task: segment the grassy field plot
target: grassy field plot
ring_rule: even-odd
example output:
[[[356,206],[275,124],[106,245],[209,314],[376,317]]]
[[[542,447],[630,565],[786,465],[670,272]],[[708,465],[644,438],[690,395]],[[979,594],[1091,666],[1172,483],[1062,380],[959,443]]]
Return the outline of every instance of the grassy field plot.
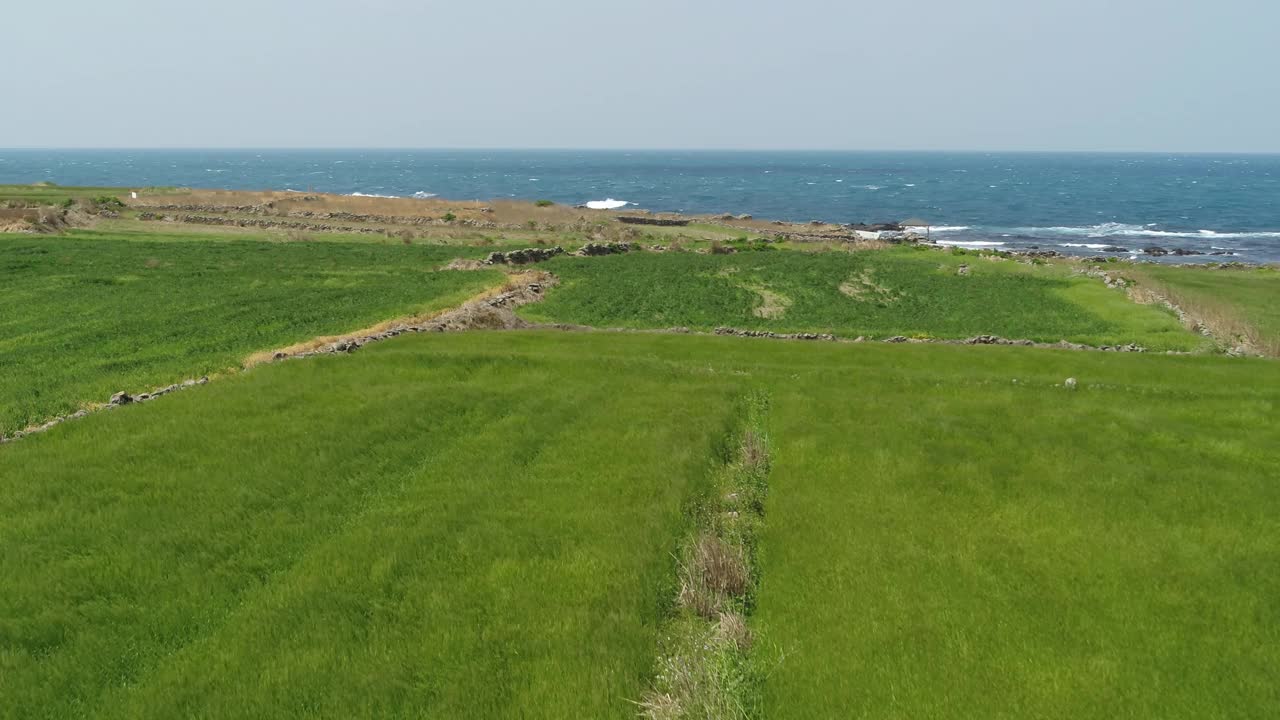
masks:
[[[1270,356],[1280,357],[1280,271],[1273,267],[1232,270],[1215,270],[1147,265],[1121,274],[1130,275],[1162,292],[1180,306],[1229,336],[1228,340],[1242,338]]]
[[[0,716],[630,717],[652,674],[675,575],[671,553],[684,529],[682,502],[703,488],[744,393],[766,392],[772,463],[755,619],[766,717],[1265,717],[1278,703],[1272,670],[1280,663],[1280,520],[1280,367],[1268,361],[928,345],[845,345],[706,337],[540,332],[408,336],[344,355],[277,364],[151,404],[106,412],[0,449],[0,547],[0,575],[20,580],[0,585]]]
[[[0,434],[6,434],[53,415],[73,411],[84,402],[103,402],[116,390],[138,391],[237,366],[246,355],[324,334],[348,331],[399,316],[447,307],[503,281],[498,271],[437,272],[435,268],[466,251],[438,246],[214,241],[205,236],[151,234],[144,237],[80,232],[67,236],[0,236]]]
[[[112,197],[121,198],[128,197],[129,189],[114,187],[95,187],[63,186],[41,183],[29,185],[0,185],[0,206],[9,205],[28,207],[47,205],[58,205],[77,200],[85,200],[101,197]],[[176,191],[168,188],[147,188],[148,193],[154,195],[166,195]]]
[[[899,356],[900,373],[853,361],[854,368],[824,368],[780,389],[772,404],[776,445],[758,629],[783,656],[766,683],[766,717],[1006,718],[1263,718],[1280,707],[1273,671],[1280,663],[1280,519],[1280,367],[1262,360],[1231,366],[1212,359],[1102,356],[1021,358],[994,354],[975,364],[971,355],[913,349]],[[1057,386],[1068,375],[1082,379],[1077,392]]]
[[[545,266],[565,281],[545,302],[521,311],[531,319],[608,327],[659,328],[682,326],[707,330],[721,325],[786,332],[832,332],[845,336],[906,336],[957,338],[986,334],[1048,342],[1064,340],[1094,345],[1137,343],[1154,350],[1189,350],[1204,347],[1204,341],[1183,329],[1171,314],[1159,308],[1138,306],[1093,279],[1074,275],[1061,266],[1032,266],[936,252],[897,250],[812,253],[788,251],[744,252],[731,255],[702,255],[685,253],[637,254],[599,258],[557,258]]]
[[[649,361],[587,360],[565,353],[539,357],[540,338],[508,353],[508,335],[479,334],[373,346],[355,354],[271,365],[155,404],[113,410],[0,449],[0,620],[0,718],[320,717],[633,717],[651,669],[659,622],[672,595],[671,555],[682,529],[684,498],[708,476],[716,444],[729,432],[734,397],[728,378]]]

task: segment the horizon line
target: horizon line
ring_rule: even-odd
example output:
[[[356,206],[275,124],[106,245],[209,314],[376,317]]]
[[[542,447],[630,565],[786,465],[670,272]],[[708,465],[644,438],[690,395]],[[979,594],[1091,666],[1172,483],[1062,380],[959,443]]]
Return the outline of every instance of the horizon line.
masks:
[[[0,147],[0,152],[23,152],[44,151],[65,152],[88,151],[125,152],[417,152],[561,152],[644,153],[851,153],[862,154],[885,153],[922,154],[934,153],[955,154],[1049,154],[1072,155],[1280,155],[1280,150],[1108,150],[1086,149],[930,149],[908,148],[871,149],[863,148],[720,148],[674,147],[633,148],[621,147],[493,147],[471,146],[447,147],[347,146],[139,146],[19,146],[15,147]]]

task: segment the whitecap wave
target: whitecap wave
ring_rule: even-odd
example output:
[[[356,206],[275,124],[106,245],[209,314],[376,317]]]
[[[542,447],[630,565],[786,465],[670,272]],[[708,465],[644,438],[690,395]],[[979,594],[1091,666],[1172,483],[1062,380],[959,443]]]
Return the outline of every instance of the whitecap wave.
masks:
[[[1172,231],[1155,229],[1150,225],[1135,225],[1111,222],[1088,226],[1070,227],[1063,226],[1014,228],[1014,232],[1023,235],[1035,237],[1049,235],[1059,235],[1088,238],[1128,237],[1151,238],[1218,239],[1255,239],[1280,238],[1280,232],[1268,231],[1254,231],[1228,232],[1203,229],[1195,231]]]
[[[977,248],[1003,246],[1007,243],[994,241],[972,241],[950,240],[936,240],[936,244],[940,245],[970,248]]]
[[[349,196],[354,197],[380,198],[391,199],[399,198],[400,196],[384,194],[354,192],[349,194]]]
[[[871,191],[877,191],[883,189],[883,186],[876,185],[872,184],[867,185],[861,186],[863,190],[864,189]]]
[[[588,209],[605,210],[618,209],[631,204],[627,201],[617,200],[609,198],[605,200],[588,201],[585,205]]]
[[[418,191],[411,196],[416,199],[427,199],[437,197],[437,194],[424,191]]]
[[[912,232],[924,234],[933,233],[940,233],[961,232],[969,230],[971,226],[905,226],[905,229]]]
[[[1059,247],[1084,248],[1096,250],[1101,250],[1111,246],[1107,244],[1085,243],[1060,243]]]

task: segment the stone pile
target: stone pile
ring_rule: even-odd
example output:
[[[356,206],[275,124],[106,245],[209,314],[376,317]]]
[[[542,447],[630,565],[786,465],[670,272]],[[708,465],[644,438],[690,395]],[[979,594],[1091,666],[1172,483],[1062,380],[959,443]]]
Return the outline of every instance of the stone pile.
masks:
[[[638,216],[620,216],[616,218],[620,223],[629,224],[659,226],[686,226],[690,223],[690,219],[678,219]]]
[[[722,335],[761,338],[796,340],[815,340],[832,341],[837,340],[833,334],[806,333],[775,333],[770,331],[754,330],[748,330],[726,327],[717,327],[714,331],[714,335]]]
[[[546,261],[565,252],[563,248],[558,246],[547,248],[528,248],[505,252],[497,251],[490,253],[484,262],[488,265],[522,265]]]
[[[208,377],[202,377],[198,380],[194,379],[189,380],[135,396],[123,391],[113,394],[106,404],[93,409],[82,409],[70,414],[54,417],[41,425],[32,427],[19,431],[8,437],[0,436],[0,444],[7,442],[14,441],[26,436],[46,431],[64,422],[84,417],[97,410],[108,410],[130,404],[147,402],[154,399],[187,388],[209,383]]]
[[[639,247],[631,242],[608,242],[606,243],[587,243],[578,251],[575,254],[579,256],[590,257],[627,253]]]

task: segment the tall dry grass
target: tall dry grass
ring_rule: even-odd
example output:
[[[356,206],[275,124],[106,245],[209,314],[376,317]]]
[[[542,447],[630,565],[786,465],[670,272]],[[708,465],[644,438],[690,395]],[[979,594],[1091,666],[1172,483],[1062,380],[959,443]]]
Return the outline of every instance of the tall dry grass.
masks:
[[[1126,274],[1138,284],[1129,288],[1130,296],[1137,302],[1147,304],[1157,304],[1167,301],[1184,312],[1184,325],[1195,332],[1204,327],[1219,342],[1233,346],[1240,346],[1269,357],[1280,357],[1280,338],[1268,338],[1261,333],[1256,326],[1244,319],[1238,310],[1228,302],[1186,292],[1139,270]]]

